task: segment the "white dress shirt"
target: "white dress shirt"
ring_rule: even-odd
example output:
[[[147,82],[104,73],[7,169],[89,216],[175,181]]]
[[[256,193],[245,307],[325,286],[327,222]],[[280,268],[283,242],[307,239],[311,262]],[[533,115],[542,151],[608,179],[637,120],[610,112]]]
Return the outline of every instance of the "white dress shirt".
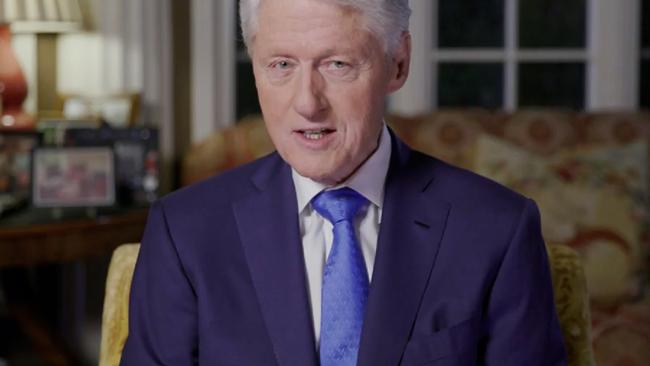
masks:
[[[391,153],[391,139],[387,128],[384,124],[378,147],[368,160],[349,178],[344,182],[335,187],[329,187],[305,177],[292,170],[292,177],[294,182],[297,198],[299,216],[300,232],[302,240],[305,262],[316,343],[318,348],[320,338],[321,294],[324,266],[332,245],[333,235],[333,226],[312,208],[310,202],[321,190],[348,187],[363,195],[369,202],[366,209],[362,209],[357,216],[355,222],[356,234],[360,244],[370,280],[372,276],[381,217],[384,194],[384,184],[389,165]]]

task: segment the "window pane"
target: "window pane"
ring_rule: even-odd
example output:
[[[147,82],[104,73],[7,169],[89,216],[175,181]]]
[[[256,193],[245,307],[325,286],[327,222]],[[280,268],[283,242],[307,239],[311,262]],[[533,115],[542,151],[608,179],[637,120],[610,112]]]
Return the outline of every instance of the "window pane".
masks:
[[[646,59],[641,64],[640,97],[640,105],[645,108],[650,108],[650,60]]]
[[[247,115],[262,113],[259,105],[253,72],[252,65],[249,61],[241,61],[237,63],[236,100],[236,104],[237,120],[239,120]]]
[[[521,48],[585,48],[586,20],[586,0],[526,0],[519,2],[519,43]]]
[[[443,63],[439,65],[438,84],[438,105],[442,107],[457,107],[474,106],[490,108],[500,108],[503,103],[503,65],[499,63]]]
[[[503,30],[504,18],[504,0],[439,0],[438,18],[439,30],[438,48],[452,47],[502,47],[504,42]]]
[[[584,107],[585,80],[585,68],[584,63],[521,63],[519,66],[519,106],[524,107],[544,106],[561,107],[567,107],[575,109],[580,109]]]

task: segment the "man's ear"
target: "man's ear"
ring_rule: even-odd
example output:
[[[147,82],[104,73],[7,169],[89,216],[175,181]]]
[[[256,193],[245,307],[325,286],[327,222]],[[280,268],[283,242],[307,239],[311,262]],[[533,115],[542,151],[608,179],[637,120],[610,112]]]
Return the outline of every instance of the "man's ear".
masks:
[[[411,52],[411,35],[407,30],[401,33],[399,44],[393,55],[390,56],[390,78],[387,87],[387,92],[390,93],[397,91],[403,86],[407,79],[409,73]]]

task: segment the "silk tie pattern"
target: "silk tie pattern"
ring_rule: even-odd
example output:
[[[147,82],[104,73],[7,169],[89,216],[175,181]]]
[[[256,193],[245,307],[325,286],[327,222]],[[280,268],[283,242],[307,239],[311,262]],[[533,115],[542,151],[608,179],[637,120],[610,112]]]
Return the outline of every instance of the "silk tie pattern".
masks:
[[[333,225],[333,243],[324,268],[321,307],[320,356],[321,366],[356,366],[369,286],[369,279],[360,246],[355,234],[354,219],[360,208],[367,204],[367,200],[357,192],[349,188],[342,188],[337,190],[323,191],[312,200],[312,207]]]

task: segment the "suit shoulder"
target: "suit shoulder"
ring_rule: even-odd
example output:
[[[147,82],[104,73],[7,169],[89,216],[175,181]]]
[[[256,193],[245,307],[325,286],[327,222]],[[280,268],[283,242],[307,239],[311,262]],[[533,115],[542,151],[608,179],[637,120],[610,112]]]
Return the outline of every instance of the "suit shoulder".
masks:
[[[421,153],[417,153],[416,160],[422,160],[422,164],[430,165],[433,170],[433,183],[437,195],[456,206],[468,206],[475,210],[487,210],[493,212],[502,212],[507,211],[518,214],[525,206],[528,198],[517,192],[495,181],[471,171],[449,164]]]
[[[277,164],[280,159],[276,152],[268,155],[243,165],[214,175],[201,181],[179,189],[161,198],[161,204],[165,207],[176,209],[181,207],[185,207],[213,205],[229,205],[240,197],[247,194],[255,189],[251,179],[254,174],[262,167],[269,164]]]
[[[478,243],[484,248],[491,248],[499,253],[505,253],[507,246],[523,219],[539,227],[539,212],[535,203],[526,197],[492,180],[467,170],[444,163],[434,158],[423,158],[433,170],[433,178],[427,191],[428,196],[435,202],[446,202],[451,208],[448,218],[448,226],[459,232],[465,232],[470,228]]]

